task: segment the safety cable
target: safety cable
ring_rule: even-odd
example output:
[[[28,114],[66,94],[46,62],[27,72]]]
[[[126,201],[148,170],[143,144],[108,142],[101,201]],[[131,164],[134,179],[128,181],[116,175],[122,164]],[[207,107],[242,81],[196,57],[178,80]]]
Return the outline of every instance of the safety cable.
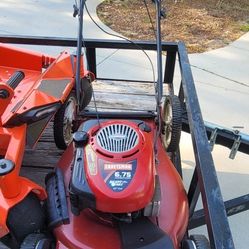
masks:
[[[144,0],[144,3],[147,13],[148,16],[150,21],[151,27],[153,31],[153,33],[156,39],[156,30],[153,23],[151,15],[149,9],[148,5],[146,1],[147,0]]]
[[[91,15],[87,7],[87,4],[85,4],[86,11],[89,17],[92,21],[100,30],[109,35],[115,37],[125,40],[132,44],[137,48],[143,52],[149,61],[150,63],[153,75],[153,83],[155,84],[156,80],[155,82],[155,73],[154,66],[151,59],[144,49],[141,49],[143,48],[131,40],[123,36],[111,33],[107,31],[98,24]]]

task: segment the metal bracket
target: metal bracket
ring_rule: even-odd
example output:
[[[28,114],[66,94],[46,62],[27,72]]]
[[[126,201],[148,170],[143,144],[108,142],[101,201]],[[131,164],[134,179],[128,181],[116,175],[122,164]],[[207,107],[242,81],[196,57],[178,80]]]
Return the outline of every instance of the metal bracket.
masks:
[[[215,128],[212,132],[211,134],[209,143],[210,147],[210,151],[213,151],[214,146],[216,142],[216,140],[218,133],[218,128]]]
[[[230,159],[234,159],[236,155],[240,145],[241,141],[241,137],[242,136],[238,135],[234,142],[232,147],[231,150],[229,157]]]
[[[161,192],[159,176],[157,175],[155,178],[155,187],[153,199],[151,201],[144,209],[144,216],[151,217],[155,217],[159,216],[160,207],[161,203]]]

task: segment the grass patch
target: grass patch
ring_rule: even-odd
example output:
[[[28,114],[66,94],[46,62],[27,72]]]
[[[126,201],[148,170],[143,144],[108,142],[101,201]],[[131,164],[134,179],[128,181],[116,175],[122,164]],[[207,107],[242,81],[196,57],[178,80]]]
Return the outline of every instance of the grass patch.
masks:
[[[246,32],[249,32],[249,24],[248,20],[249,14],[249,0],[219,0],[189,0],[177,1],[177,3],[173,0],[164,0],[163,4],[167,11],[167,18],[162,20],[162,39],[165,41],[184,41],[190,53],[201,52],[207,51],[225,46],[238,38]],[[97,13],[100,19],[112,29],[133,40],[155,40],[155,36],[145,7],[142,0],[106,0],[98,6]],[[155,28],[155,6],[150,0],[146,0],[153,22]]]
[[[249,24],[245,24],[241,26],[240,29],[241,31],[245,32],[249,32]]]

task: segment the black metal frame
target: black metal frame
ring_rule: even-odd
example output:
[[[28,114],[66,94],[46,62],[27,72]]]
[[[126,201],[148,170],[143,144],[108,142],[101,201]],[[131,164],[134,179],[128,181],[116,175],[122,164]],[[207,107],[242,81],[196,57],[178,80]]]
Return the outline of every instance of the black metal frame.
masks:
[[[212,143],[218,143],[229,148],[233,147],[234,141],[240,140],[236,149],[249,155],[249,136],[207,123],[205,126],[202,117],[196,92],[187,53],[184,44],[180,42],[176,43],[162,42],[162,51],[167,52],[164,74],[164,82],[170,86],[173,90],[173,82],[176,58],[178,56],[182,79],[179,96],[186,111],[183,120],[183,131],[191,133],[195,157],[196,168],[193,175],[188,194],[190,209],[190,218],[189,229],[205,224],[207,225],[210,242],[213,249],[221,249],[219,248],[233,249],[234,245],[227,218],[229,216],[249,209],[249,194],[244,196],[239,197],[224,203],[222,197],[211,153],[207,135],[212,138]],[[48,38],[44,37],[31,37],[0,35],[0,42],[7,43],[34,45],[77,47],[77,39],[52,37]],[[137,49],[137,46],[125,41],[101,40],[85,39],[84,43],[88,60],[89,68],[98,78],[96,63],[96,49],[100,48],[119,49]],[[140,41],[133,41],[141,48],[147,50],[156,50],[156,43]],[[196,203],[201,192],[204,209],[195,212]],[[180,160],[178,160],[177,168],[181,170]],[[180,158],[180,151],[173,158]],[[146,113],[138,113],[133,115],[146,115]]]

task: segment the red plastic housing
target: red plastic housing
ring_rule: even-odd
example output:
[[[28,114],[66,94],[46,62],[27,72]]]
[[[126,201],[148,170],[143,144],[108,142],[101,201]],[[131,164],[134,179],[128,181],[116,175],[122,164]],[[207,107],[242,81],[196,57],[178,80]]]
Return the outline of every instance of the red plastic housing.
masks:
[[[155,176],[155,168],[153,154],[153,133],[143,131],[139,128],[138,124],[131,121],[117,120],[102,122],[100,130],[116,124],[130,127],[137,135],[137,144],[130,150],[123,152],[110,152],[102,148],[97,141],[97,136],[99,127],[98,125],[89,130],[89,143],[85,149],[85,170],[88,183],[96,198],[96,209],[104,212],[113,213],[124,213],[137,211],[145,207],[151,200],[154,194]]]
[[[187,227],[189,214],[187,197],[181,178],[166,153],[159,138],[157,144],[158,156],[157,154],[158,164],[156,166],[156,170],[160,180],[162,198],[161,203],[160,212],[158,218],[158,226],[169,235],[173,241],[175,249],[180,249],[180,243],[185,233]],[[68,248],[73,249],[90,249],[94,248],[111,249],[121,249],[121,244],[119,232],[115,225],[107,223],[102,216],[94,215],[89,209],[85,209],[79,216],[75,216],[70,211],[70,224],[58,226],[54,231],[57,240],[56,249],[64,249]],[[74,156],[73,146],[71,145],[64,153],[58,165],[63,172],[64,173],[65,185],[68,186],[71,178],[71,165],[73,164]],[[152,131],[150,135],[146,134],[150,138],[154,137],[155,131],[155,124],[153,120],[146,120]],[[68,198],[68,209],[71,210],[69,196]],[[153,144],[152,139],[148,143]],[[126,206],[125,201],[122,205]],[[151,220],[156,223],[155,219]]]

